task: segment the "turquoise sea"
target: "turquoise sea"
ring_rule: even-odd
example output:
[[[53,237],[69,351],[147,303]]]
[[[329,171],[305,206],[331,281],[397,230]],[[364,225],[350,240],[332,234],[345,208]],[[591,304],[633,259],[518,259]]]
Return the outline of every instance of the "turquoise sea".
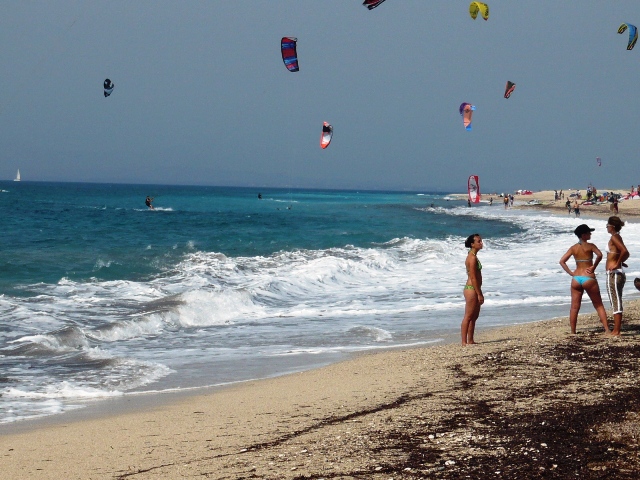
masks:
[[[105,398],[214,385],[276,375],[338,361],[357,351],[437,343],[445,333],[457,332],[463,311],[462,286],[466,280],[464,238],[478,231],[486,241],[481,253],[486,299],[479,325],[490,326],[530,321],[568,314],[569,279],[556,262],[575,240],[571,230],[584,220],[527,210],[505,210],[499,202],[471,206],[444,193],[268,189],[218,187],[12,182],[0,182],[1,226],[0,253],[0,423],[60,413]],[[635,223],[623,231],[631,252],[640,250]],[[596,220],[595,244],[606,245],[605,220]],[[146,195],[154,197],[154,211],[144,205]]]

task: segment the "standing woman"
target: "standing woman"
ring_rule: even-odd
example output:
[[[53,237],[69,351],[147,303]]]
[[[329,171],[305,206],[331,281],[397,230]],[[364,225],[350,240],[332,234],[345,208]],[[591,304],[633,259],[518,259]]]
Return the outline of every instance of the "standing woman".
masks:
[[[559,262],[565,272],[572,276],[571,285],[571,298],[570,319],[571,333],[576,334],[577,319],[581,304],[583,293],[587,292],[604,328],[606,334],[610,334],[605,309],[603,305],[598,283],[595,277],[595,270],[602,259],[602,254],[595,244],[589,243],[593,229],[582,223],[573,231],[579,239],[577,244],[573,245],[562,257]],[[566,263],[572,255],[576,263],[575,271],[571,270]],[[595,262],[592,260],[595,254]]]
[[[481,306],[484,302],[484,297],[481,289],[482,283],[481,264],[477,257],[477,252],[483,248],[483,243],[479,234],[471,234],[465,242],[465,247],[470,249],[465,262],[468,278],[463,290],[464,297],[466,302],[464,315],[461,326],[462,345],[475,344],[474,335],[475,323],[479,316]]]
[[[612,216],[608,218],[607,231],[611,236],[608,245],[606,264],[607,278],[606,284],[610,302],[613,310],[614,325],[612,335],[619,336],[621,331],[622,316],[623,312],[622,299],[622,293],[624,285],[626,281],[626,277],[622,267],[626,266],[625,262],[630,255],[619,233],[622,227],[625,223],[616,216]]]

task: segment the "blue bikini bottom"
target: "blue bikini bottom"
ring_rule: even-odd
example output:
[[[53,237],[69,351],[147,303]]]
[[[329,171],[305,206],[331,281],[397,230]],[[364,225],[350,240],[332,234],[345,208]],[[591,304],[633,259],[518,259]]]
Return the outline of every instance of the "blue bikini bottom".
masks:
[[[595,278],[586,276],[575,276],[572,278],[582,286],[585,282],[591,280],[595,280]]]

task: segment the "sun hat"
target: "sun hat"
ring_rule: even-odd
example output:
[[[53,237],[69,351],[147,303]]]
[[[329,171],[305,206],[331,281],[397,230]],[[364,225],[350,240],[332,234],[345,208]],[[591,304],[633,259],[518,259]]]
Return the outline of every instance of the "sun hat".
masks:
[[[594,228],[587,227],[589,226],[585,224],[580,224],[574,231],[575,235],[579,237],[586,233],[589,233],[595,230]]]

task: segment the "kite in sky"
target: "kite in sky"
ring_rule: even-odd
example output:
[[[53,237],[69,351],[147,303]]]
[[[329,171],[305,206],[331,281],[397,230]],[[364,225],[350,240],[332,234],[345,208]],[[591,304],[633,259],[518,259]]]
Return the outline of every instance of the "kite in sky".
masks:
[[[112,92],[115,86],[110,79],[106,78],[104,82],[104,96],[105,98],[109,96]]]
[[[471,131],[471,124],[473,111],[475,111],[476,107],[470,104],[465,102],[460,105],[459,110],[460,115],[463,116],[463,122],[464,126],[467,131]]]
[[[287,69],[291,72],[298,72],[299,70],[296,45],[297,43],[297,38],[293,37],[283,37],[281,40],[281,46],[282,58],[285,65]]]
[[[508,99],[515,89],[516,85],[516,84],[510,81],[507,81],[505,89],[504,98]]]
[[[363,2],[363,6],[365,6],[370,10],[371,10],[377,7],[385,1],[386,0],[366,0]]]
[[[620,25],[618,30],[618,34],[623,34],[628,27],[629,31],[629,39],[627,47],[627,50],[632,50],[636,44],[638,37],[637,27],[631,24],[624,23]]]
[[[333,133],[333,129],[332,125],[331,125],[325,121],[323,124],[322,132],[320,141],[320,145],[322,149],[326,149],[329,145],[331,141]]]
[[[485,21],[489,19],[489,7],[487,4],[475,1],[470,3],[469,10],[470,16],[475,20],[479,12],[481,13],[482,17]]]
[[[598,164],[598,166],[601,166],[602,162],[601,163],[601,159],[600,157],[596,157],[596,160]]]

